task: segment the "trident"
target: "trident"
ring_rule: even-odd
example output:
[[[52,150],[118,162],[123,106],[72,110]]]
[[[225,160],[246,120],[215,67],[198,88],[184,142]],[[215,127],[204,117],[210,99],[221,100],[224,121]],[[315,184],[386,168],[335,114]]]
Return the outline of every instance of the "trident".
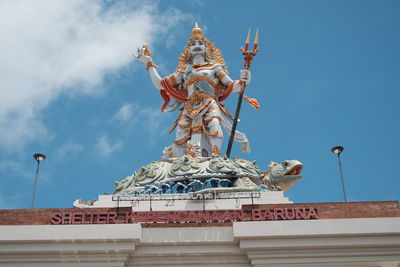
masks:
[[[249,70],[254,56],[256,55],[259,50],[258,45],[258,29],[257,29],[254,41],[254,45],[253,50],[250,51],[248,50],[250,42],[250,36],[251,30],[249,29],[247,37],[245,44],[245,48],[241,47],[241,51],[244,56],[244,69]],[[242,83],[240,80],[240,83],[242,87],[242,89],[239,94],[238,102],[232,127],[229,140],[226,154],[229,159],[231,151],[231,150],[238,121],[243,97],[245,89],[246,89],[246,83]]]

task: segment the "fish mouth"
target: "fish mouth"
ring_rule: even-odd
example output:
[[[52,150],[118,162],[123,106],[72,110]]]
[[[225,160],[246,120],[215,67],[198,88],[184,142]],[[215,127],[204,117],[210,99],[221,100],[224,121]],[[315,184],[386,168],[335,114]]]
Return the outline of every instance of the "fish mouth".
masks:
[[[284,176],[301,176],[301,172],[303,167],[303,165],[299,164],[297,164],[288,171],[287,172]]]
[[[194,48],[193,51],[194,52],[201,52],[202,50],[203,49],[196,47],[198,48]]]

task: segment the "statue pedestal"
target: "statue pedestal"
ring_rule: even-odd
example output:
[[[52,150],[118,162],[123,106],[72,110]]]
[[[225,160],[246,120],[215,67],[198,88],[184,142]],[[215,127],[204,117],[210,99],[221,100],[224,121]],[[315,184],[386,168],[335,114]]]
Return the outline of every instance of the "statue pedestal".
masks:
[[[208,194],[203,195],[199,194],[179,194],[157,195],[122,196],[116,195],[99,195],[98,201],[94,201],[92,205],[88,205],[77,201],[74,202],[74,207],[81,208],[106,208],[129,207],[136,211],[167,211],[190,210],[238,210],[242,209],[242,205],[261,204],[287,204],[294,203],[285,197],[283,191],[266,191],[264,192],[242,192],[227,194],[218,194],[214,195]]]

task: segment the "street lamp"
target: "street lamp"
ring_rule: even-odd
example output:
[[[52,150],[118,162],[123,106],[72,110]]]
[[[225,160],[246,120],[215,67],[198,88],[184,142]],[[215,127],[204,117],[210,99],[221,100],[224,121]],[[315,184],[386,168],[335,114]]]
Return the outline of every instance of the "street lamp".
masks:
[[[37,153],[33,155],[33,157],[37,162],[37,166],[35,180],[33,190],[32,201],[31,205],[31,209],[33,209],[34,208],[35,198],[37,184],[39,172],[39,168],[40,162],[46,159],[46,155],[39,153]]]
[[[342,167],[340,155],[343,152],[344,148],[343,146],[336,146],[331,149],[331,151],[332,153],[337,154],[338,158],[340,172],[341,178],[342,187],[343,191],[344,197],[345,202],[347,202],[347,198],[345,188],[343,175],[342,171]]]

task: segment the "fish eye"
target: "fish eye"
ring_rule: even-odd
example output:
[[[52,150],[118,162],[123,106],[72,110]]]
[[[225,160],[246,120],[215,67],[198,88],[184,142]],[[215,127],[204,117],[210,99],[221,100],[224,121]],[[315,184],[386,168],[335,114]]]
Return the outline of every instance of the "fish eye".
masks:
[[[282,163],[283,168],[284,167],[288,167],[289,163],[285,161]]]

